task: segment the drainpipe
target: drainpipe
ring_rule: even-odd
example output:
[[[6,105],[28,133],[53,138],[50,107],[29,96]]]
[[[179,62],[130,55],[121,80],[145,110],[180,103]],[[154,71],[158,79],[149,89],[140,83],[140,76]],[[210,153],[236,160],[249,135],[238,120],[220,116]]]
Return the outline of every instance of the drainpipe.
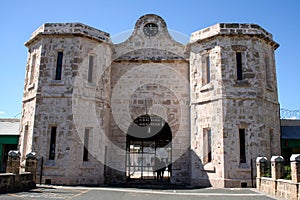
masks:
[[[43,157],[41,157],[41,162],[40,175],[40,184],[42,184],[43,168]]]

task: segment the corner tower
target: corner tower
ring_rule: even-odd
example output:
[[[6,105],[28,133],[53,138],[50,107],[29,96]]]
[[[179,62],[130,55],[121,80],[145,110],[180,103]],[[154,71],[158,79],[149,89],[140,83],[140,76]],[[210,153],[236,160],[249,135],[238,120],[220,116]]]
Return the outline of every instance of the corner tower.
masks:
[[[272,35],[256,24],[225,24],[221,23],[193,33],[190,40],[190,68],[191,102],[191,148],[194,155],[192,159],[192,166],[197,166],[192,171],[192,185],[211,185],[217,187],[236,187],[251,186],[255,176],[254,161],[257,156],[280,154],[280,148],[273,144],[280,144],[280,137],[279,110],[274,52],[279,45],[272,40]],[[252,169],[254,175],[250,176]]]
[[[23,161],[27,153],[34,151],[39,158],[43,158],[43,166],[42,183],[58,184],[96,184],[103,183],[103,164],[90,156],[90,165],[83,162],[88,155],[84,148],[83,142],[85,131],[76,125],[74,117],[73,100],[74,95],[80,96],[76,102],[85,99],[85,104],[90,105],[94,103],[89,98],[90,93],[92,93],[94,88],[97,69],[99,62],[103,64],[105,59],[111,60],[109,53],[104,54],[101,52],[93,52],[94,48],[98,46],[109,49],[110,41],[109,34],[80,23],[46,23],[36,30],[25,44],[29,51],[26,70],[26,74],[22,109],[21,132],[19,143]],[[86,106],[80,110],[86,119],[90,119],[94,117],[87,114],[89,111]],[[81,83],[80,87],[80,91],[84,91],[84,94],[79,94],[77,85],[75,80]],[[99,170],[90,171],[91,166]],[[89,68],[89,66],[94,67],[93,73]],[[105,150],[100,148],[98,150],[102,152]],[[90,124],[85,124],[86,127],[90,127]],[[38,171],[38,176],[42,173]],[[93,134],[91,130],[90,135]]]

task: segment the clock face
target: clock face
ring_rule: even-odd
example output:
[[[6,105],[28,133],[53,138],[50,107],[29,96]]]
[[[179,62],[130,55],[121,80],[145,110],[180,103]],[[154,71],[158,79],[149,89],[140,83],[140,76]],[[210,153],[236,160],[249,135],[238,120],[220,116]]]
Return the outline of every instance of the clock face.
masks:
[[[150,23],[146,24],[143,28],[143,30],[145,35],[150,37],[151,36],[155,36],[158,32],[158,26],[155,24],[153,23]]]

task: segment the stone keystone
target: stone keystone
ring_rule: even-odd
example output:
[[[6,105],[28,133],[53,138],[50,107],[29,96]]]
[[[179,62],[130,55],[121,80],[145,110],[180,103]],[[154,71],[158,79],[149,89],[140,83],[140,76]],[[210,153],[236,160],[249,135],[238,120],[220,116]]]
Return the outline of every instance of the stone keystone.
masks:
[[[267,162],[267,158],[265,157],[257,157],[256,159],[256,163],[263,163]]]
[[[290,156],[290,161],[293,162],[300,162],[300,154],[292,154],[291,158]]]
[[[11,157],[20,157],[21,155],[21,153],[17,150],[12,150],[8,152],[8,156]]]
[[[281,156],[272,156],[271,158],[271,162],[284,162],[284,158]]]

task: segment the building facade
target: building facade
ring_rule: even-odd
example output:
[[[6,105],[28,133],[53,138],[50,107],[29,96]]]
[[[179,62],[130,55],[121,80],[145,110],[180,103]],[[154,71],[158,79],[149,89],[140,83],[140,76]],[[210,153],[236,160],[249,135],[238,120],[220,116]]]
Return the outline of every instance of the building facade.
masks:
[[[76,185],[83,184],[113,184],[135,182],[159,182],[200,186],[229,187],[251,186],[255,170],[252,166],[256,157],[260,156],[280,154],[280,126],[274,51],[279,45],[273,41],[271,34],[255,24],[231,24],[221,23],[192,33],[188,44],[184,45],[176,41],[170,36],[165,21],[157,15],[149,14],[138,19],[131,35],[126,41],[114,45],[109,34],[80,23],[46,23],[36,30],[25,44],[29,51],[27,63],[22,110],[20,148],[22,155],[34,150],[44,160],[43,167],[42,180],[47,183]],[[157,174],[164,174],[158,178]]]
[[[288,161],[292,154],[300,154],[300,120],[296,119],[281,119],[281,150],[282,150],[281,154],[286,161]]]

